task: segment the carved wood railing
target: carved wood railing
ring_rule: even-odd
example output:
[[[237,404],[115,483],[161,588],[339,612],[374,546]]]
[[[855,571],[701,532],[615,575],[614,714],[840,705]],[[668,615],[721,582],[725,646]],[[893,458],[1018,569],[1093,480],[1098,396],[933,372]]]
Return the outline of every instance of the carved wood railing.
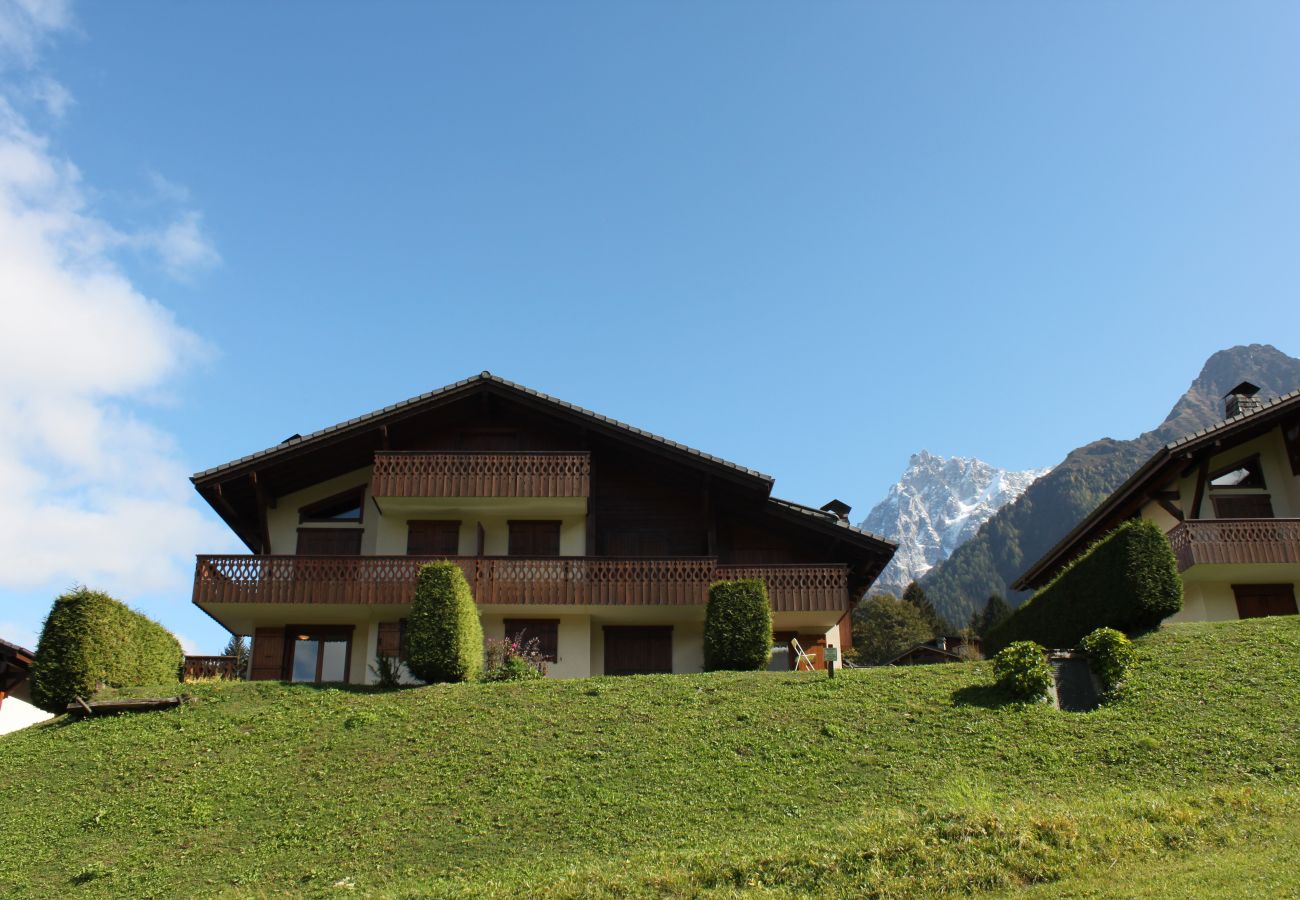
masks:
[[[236,679],[240,677],[237,667],[237,658],[233,656],[203,656],[185,655],[183,666],[183,680],[190,681],[199,678],[213,678]]]
[[[590,493],[590,453],[509,452],[376,452],[372,478],[372,495],[379,497],[587,497]]]
[[[1181,572],[1198,564],[1241,564],[1300,563],[1300,519],[1202,519],[1184,521],[1167,533]]]
[[[714,580],[755,577],[766,580],[773,611],[844,610],[848,604],[847,570],[841,565],[719,566],[714,558],[494,557],[452,557],[466,575],[478,604],[704,605],[708,600],[708,587]],[[201,556],[197,559],[193,598],[195,603],[291,603],[404,604],[411,601],[420,566],[437,558],[412,556]]]

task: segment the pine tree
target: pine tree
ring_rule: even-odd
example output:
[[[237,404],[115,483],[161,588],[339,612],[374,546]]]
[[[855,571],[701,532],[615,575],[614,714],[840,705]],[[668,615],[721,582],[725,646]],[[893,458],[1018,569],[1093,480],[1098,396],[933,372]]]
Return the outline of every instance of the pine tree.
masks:
[[[904,591],[902,599],[915,607],[932,630],[932,637],[943,636],[952,630],[949,624],[937,611],[923,589],[916,581],[912,581]]]
[[[244,678],[247,671],[250,652],[249,644],[242,635],[232,635],[221,655],[228,656],[234,656],[236,660],[236,670],[239,678]]]
[[[1012,609],[1001,595],[995,593],[990,595],[982,611],[977,612],[972,614],[971,627],[982,638],[1012,615]]]

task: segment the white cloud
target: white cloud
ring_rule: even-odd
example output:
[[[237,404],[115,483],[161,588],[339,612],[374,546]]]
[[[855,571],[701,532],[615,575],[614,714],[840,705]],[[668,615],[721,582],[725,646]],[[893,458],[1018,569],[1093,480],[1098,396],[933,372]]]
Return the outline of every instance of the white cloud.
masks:
[[[201,229],[201,214],[189,209],[177,219],[161,229],[142,235],[142,244],[156,252],[168,273],[177,278],[187,278],[193,273],[213,266],[220,262],[220,256]]]
[[[105,588],[134,606],[141,594],[187,597],[195,550],[231,546],[227,531],[199,510],[174,440],[144,418],[145,399],[167,389],[188,364],[209,352],[201,338],[178,323],[170,310],[140,292],[113,259],[115,252],[147,248],[157,253],[166,270],[180,276],[217,263],[219,258],[202,231],[200,213],[185,210],[171,225],[135,233],[119,230],[92,210],[80,174],[6,97],[25,89],[0,82],[0,491],[6,513],[0,517],[0,594],[49,586],[56,592],[76,582]],[[71,21],[64,3],[0,2],[0,55],[7,51],[30,70],[47,36]],[[9,633],[30,638],[39,621],[3,623]],[[47,114],[67,109],[66,91],[62,100],[44,103]],[[45,612],[25,609],[23,619]]]

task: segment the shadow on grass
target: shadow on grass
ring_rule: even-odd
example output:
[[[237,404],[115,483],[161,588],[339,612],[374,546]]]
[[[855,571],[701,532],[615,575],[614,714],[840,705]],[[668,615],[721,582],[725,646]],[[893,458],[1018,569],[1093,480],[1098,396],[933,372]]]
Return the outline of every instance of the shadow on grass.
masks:
[[[972,685],[953,691],[952,698],[954,705],[973,706],[992,709],[1001,707],[1016,702],[1004,689],[996,685]]]

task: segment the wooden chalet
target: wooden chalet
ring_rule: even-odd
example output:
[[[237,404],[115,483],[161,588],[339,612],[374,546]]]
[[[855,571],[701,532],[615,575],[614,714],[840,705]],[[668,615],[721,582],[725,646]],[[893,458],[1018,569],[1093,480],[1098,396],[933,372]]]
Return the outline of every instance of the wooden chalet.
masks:
[[[1128,518],[1156,521],[1169,537],[1185,587],[1184,608],[1169,621],[1230,619],[1297,613],[1296,590],[1300,582],[1300,390],[1268,402],[1259,401],[1255,385],[1244,382],[1226,396],[1225,421],[1165,446],[1013,584],[1017,590],[1039,589],[1096,540]]]
[[[849,613],[892,556],[896,545],[847,524],[848,507],[836,500],[820,510],[771,497],[773,478],[486,373],[195,474],[194,486],[252,552],[243,556],[198,556],[192,601],[233,633],[253,636],[250,678],[365,683],[377,654],[401,656],[403,624],[421,564],[446,558],[459,564],[472,587],[486,637],[537,637],[557,676],[701,671],[703,617],[711,581],[754,576],[767,582],[778,639],[796,636],[818,659],[825,646],[850,646]]]
[[[0,639],[0,734],[8,733],[51,718],[50,714],[32,705],[29,687],[29,676],[34,660],[34,653],[29,649]]]

